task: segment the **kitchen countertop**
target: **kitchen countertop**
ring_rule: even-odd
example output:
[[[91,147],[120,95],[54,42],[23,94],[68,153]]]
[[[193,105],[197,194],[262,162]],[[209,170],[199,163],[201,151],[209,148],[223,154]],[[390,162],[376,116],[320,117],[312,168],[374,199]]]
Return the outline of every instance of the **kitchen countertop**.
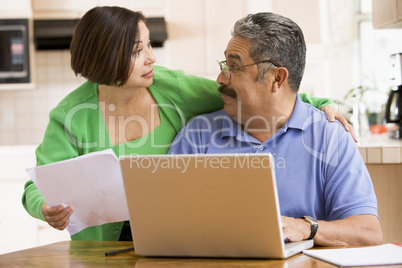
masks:
[[[358,145],[359,150],[366,164],[402,164],[402,139],[392,139],[388,137],[388,134],[384,134],[373,134],[366,137],[360,138]]]
[[[402,164],[402,140],[390,139],[387,134],[373,134],[369,136],[360,138],[359,142],[357,145],[365,163],[368,164]],[[27,178],[27,175],[25,169],[36,165],[35,150],[38,145],[33,145],[0,146],[0,180],[3,180]]]

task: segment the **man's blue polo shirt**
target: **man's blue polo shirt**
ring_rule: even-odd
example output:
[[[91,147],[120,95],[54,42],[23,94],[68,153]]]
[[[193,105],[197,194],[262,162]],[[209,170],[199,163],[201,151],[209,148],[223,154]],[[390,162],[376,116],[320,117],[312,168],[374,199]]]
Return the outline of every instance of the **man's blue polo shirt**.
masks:
[[[241,126],[222,110],[196,117],[184,128],[178,134],[170,149],[169,154],[257,153],[270,153],[274,155],[277,185],[281,212],[282,216],[300,217],[308,215],[320,220],[330,221],[345,218],[353,215],[370,214],[378,216],[377,211],[377,202],[370,176],[355,143],[350,135],[339,122],[328,122],[325,114],[312,106],[301,101],[298,94],[292,115],[285,125],[266,141],[262,143],[242,130]]]

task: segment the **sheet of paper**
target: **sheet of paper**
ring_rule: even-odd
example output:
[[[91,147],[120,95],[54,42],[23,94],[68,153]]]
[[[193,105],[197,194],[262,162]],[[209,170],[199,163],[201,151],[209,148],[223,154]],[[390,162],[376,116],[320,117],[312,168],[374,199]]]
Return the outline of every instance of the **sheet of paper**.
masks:
[[[390,243],[385,245],[376,246],[355,248],[333,249],[304,250],[303,253],[321,260],[340,266],[368,266],[381,265],[402,264],[402,247]]]
[[[70,222],[66,229],[72,235],[88,227],[102,224],[129,220],[129,217],[121,171],[119,161],[111,149],[108,150],[91,153],[71,159],[59,162],[27,169],[28,174],[39,190],[48,204],[52,207],[61,204],[65,206],[70,206],[74,211],[70,218]]]

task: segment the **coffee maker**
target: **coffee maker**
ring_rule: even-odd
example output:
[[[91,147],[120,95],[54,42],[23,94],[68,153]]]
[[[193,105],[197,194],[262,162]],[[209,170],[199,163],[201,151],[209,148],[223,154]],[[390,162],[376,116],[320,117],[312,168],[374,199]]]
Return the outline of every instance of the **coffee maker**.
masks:
[[[402,139],[402,53],[391,54],[391,68],[392,66],[391,75],[391,79],[393,82],[393,86],[390,92],[386,106],[385,113],[385,117],[386,123],[395,123],[395,128],[389,130],[389,137],[396,139]]]

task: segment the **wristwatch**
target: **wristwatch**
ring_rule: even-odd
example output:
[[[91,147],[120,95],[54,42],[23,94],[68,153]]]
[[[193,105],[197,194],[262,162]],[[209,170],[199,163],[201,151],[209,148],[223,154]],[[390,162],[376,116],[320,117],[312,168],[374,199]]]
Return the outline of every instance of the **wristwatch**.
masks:
[[[317,232],[319,224],[318,226],[318,224],[317,220],[310,216],[303,216],[304,220],[308,222],[309,224],[310,222],[311,227],[311,231],[310,236],[306,239],[310,240],[308,239],[313,239],[315,236]]]

